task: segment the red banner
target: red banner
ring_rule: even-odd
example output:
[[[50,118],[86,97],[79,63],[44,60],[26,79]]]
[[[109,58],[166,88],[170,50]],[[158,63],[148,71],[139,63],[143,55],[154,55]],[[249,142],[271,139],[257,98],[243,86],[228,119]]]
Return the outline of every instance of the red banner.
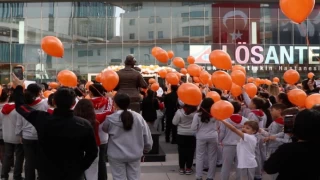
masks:
[[[248,44],[260,44],[260,4],[242,4],[224,3],[212,4],[212,17],[214,18],[213,23],[213,43],[229,44],[233,43],[244,42]]]

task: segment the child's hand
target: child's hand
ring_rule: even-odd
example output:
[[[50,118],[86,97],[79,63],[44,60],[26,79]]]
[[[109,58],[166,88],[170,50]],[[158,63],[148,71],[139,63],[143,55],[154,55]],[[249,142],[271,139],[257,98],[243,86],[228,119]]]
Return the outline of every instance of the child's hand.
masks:
[[[276,141],[276,137],[274,136],[270,136],[269,139],[270,140],[274,141],[275,139]]]
[[[267,137],[263,139],[263,141],[264,143],[269,141],[269,137]]]

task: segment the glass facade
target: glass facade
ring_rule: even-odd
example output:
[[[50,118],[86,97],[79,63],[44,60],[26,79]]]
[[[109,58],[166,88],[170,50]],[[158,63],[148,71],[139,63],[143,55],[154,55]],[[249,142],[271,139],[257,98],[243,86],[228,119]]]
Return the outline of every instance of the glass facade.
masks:
[[[175,55],[185,59],[190,55],[196,56],[197,62],[201,63],[209,72],[215,68],[208,64],[208,53],[214,49],[222,49],[228,52],[236,64],[246,65],[249,74],[265,77],[271,77],[278,73],[283,73],[287,68],[292,67],[304,72],[319,70],[320,30],[320,15],[318,10],[312,13],[307,21],[299,25],[291,23],[282,13],[277,4],[247,3],[236,4],[232,3],[192,2],[153,2],[149,1],[131,2],[95,2],[12,2],[0,3],[0,83],[10,83],[10,72],[13,66],[20,64],[25,66],[25,75],[28,80],[48,81],[55,78],[57,72],[63,69],[73,70],[79,77],[86,78],[88,73],[98,73],[109,65],[120,65],[127,54],[133,54],[141,65],[158,64],[150,53],[153,46],[159,46],[166,50],[173,50]],[[41,38],[49,35],[57,36],[63,43],[65,48],[65,56],[61,59],[48,56],[40,49]]]

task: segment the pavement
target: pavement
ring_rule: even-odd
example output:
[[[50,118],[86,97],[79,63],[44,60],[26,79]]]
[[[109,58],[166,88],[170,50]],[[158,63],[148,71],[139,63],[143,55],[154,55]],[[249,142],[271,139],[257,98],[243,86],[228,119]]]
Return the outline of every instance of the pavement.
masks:
[[[166,154],[166,162],[147,162],[141,163],[141,176],[140,180],[195,180],[195,174],[191,175],[179,175],[178,157],[177,146],[178,145],[173,145],[169,143],[166,143],[165,140],[164,135],[160,135],[160,145]],[[217,168],[216,177],[215,175],[215,180],[220,180],[220,174],[221,168]],[[263,176],[263,180],[272,180],[272,176],[265,174]],[[108,168],[108,180],[112,180],[112,174],[111,176],[110,168]],[[233,171],[230,176],[230,180],[234,180],[235,178],[235,172]],[[13,180],[12,177],[12,171],[10,174],[10,179],[8,180]],[[204,176],[203,179],[207,178]],[[106,165],[109,167],[109,164]],[[206,173],[203,174],[205,175]]]

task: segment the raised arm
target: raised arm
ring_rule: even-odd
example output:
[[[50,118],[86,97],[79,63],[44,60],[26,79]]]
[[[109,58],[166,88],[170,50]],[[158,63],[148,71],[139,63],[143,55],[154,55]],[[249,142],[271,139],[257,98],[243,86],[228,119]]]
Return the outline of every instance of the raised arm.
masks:
[[[39,118],[38,113],[39,115],[40,111],[35,110],[26,104],[25,103],[24,101],[23,88],[21,85],[17,85],[15,89],[13,94],[14,96],[15,104],[15,108],[18,113],[34,126],[36,127],[38,116]]]
[[[244,133],[243,132],[239,130],[231,124],[227,122],[224,120],[222,121],[221,121],[224,125],[239,136],[243,139],[244,139]]]

